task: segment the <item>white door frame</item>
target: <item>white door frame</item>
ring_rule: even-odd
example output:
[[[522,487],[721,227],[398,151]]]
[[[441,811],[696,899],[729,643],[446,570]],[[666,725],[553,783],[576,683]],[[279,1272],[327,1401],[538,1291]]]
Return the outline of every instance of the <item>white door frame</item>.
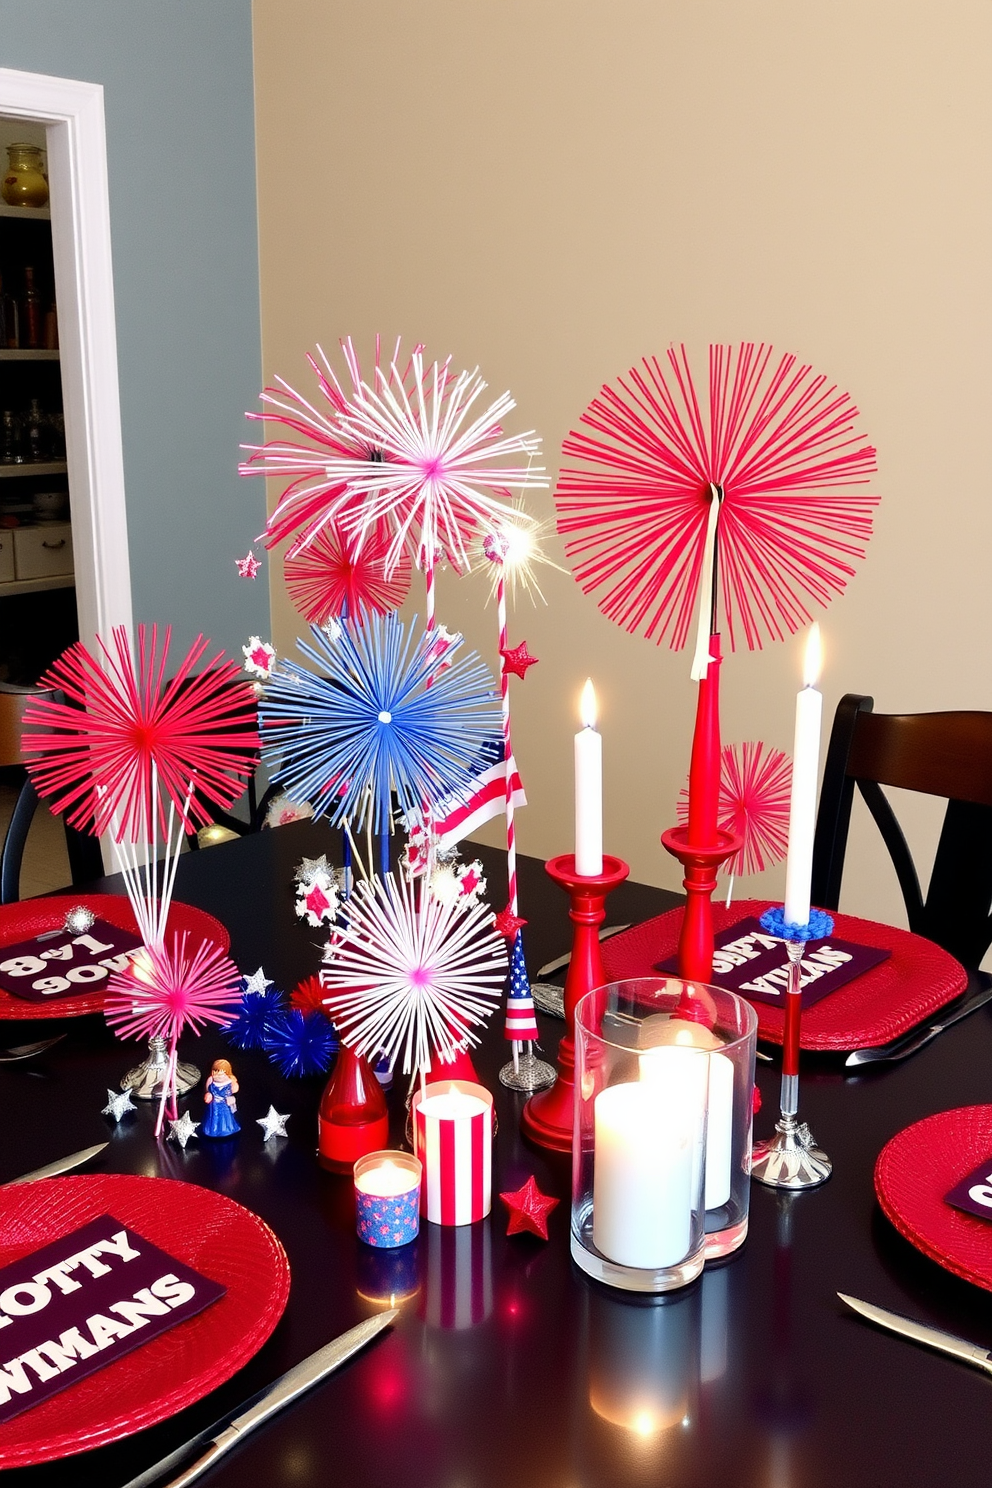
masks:
[[[53,246],[80,638],[91,647],[96,633],[109,641],[113,626],[124,626],[130,635],[132,613],[121,433],[103,89],[101,85],[0,68],[0,112],[46,125],[52,216]]]

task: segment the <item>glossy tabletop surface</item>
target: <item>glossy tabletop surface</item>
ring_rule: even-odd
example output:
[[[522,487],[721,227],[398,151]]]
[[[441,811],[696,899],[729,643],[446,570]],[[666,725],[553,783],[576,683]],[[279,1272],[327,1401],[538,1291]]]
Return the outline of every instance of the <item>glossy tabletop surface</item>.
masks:
[[[92,1017],[63,1024],[69,1036],[37,1062],[0,1066],[0,1181],[110,1136],[110,1146],[87,1170],[162,1174],[215,1188],[260,1214],[276,1231],[288,1253],[293,1283],[287,1312],[263,1350],[224,1387],[171,1421],[94,1453],[4,1475],[8,1484],[122,1484],[355,1322],[401,1297],[398,1326],[357,1360],[265,1426],[201,1481],[224,1488],[618,1488],[622,1485],[886,1488],[891,1485],[986,1484],[992,1380],[972,1369],[873,1329],[842,1309],[837,1290],[906,1313],[986,1346],[992,1345],[992,1296],[958,1281],[913,1251],[880,1216],[871,1188],[874,1160],[889,1136],[924,1114],[992,1099],[992,1011],[985,1007],[902,1064],[847,1076],[835,1060],[804,1061],[800,1111],[835,1164],[824,1188],[790,1198],[753,1185],[750,1234],[742,1250],[683,1292],[645,1302],[603,1289],[574,1268],[568,1249],[569,1160],[527,1146],[519,1133],[520,1100],[495,1080],[508,1047],[493,1027],[475,1063],[498,1100],[494,1191],[515,1189],[533,1172],[541,1189],[563,1200],[550,1218],[550,1241],[505,1236],[505,1211],[498,1200],[488,1221],[456,1231],[425,1224],[411,1254],[370,1251],[355,1239],[351,1181],[322,1172],[314,1158],[320,1080],[286,1082],[262,1056],[234,1054],[242,1132],[231,1152],[207,1141],[156,1145],[150,1107],[113,1128],[99,1112],[135,1054]],[[294,920],[291,876],[301,856],[336,851],[336,835],[303,822],[187,856],[181,864],[176,897],[216,914],[230,929],[234,959],[248,973],[259,965],[286,990],[319,967],[319,936]],[[519,873],[531,970],[570,945],[566,900],[535,860],[523,859]],[[607,922],[640,920],[672,906],[674,896],[628,882],[610,896]],[[777,1103],[777,1068],[763,1064],[756,1136],[770,1133]],[[271,1104],[291,1115],[288,1140],[264,1144],[255,1121]],[[213,1032],[181,1050],[203,1068],[230,1048]],[[482,850],[494,904],[502,904],[506,873],[500,855]],[[564,1025],[541,1018],[544,1049],[552,1053]],[[403,1090],[390,1096],[395,1138],[403,1136]],[[25,1042],[31,1026],[7,1024],[0,1044]],[[195,1120],[203,1114],[196,1091],[187,1102]]]

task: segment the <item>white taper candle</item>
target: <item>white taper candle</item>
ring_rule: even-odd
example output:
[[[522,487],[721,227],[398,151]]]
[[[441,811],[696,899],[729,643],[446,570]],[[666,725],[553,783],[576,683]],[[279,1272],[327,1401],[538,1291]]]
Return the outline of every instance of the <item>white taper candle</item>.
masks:
[[[575,870],[577,875],[585,877],[599,876],[602,872],[602,737],[596,729],[596,698],[591,679],[587,679],[581,696],[580,715],[584,727],[574,736],[575,797]]]
[[[822,696],[815,686],[821,668],[821,646],[819,625],[815,622],[810,629],[805,651],[804,686],[797,696],[789,827],[784,917],[787,924],[805,925],[809,922],[813,851],[816,811],[819,753],[822,713]]]

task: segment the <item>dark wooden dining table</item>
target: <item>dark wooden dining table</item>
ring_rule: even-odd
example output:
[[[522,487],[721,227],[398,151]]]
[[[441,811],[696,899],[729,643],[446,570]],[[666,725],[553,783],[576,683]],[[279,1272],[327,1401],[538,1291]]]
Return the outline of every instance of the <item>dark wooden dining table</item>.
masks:
[[[176,1177],[220,1191],[264,1218],[288,1253],[293,1282],[286,1312],[262,1350],[224,1386],[170,1420],[95,1452],[3,1475],[10,1485],[121,1485],[351,1325],[397,1298],[401,1317],[390,1334],[261,1429],[202,1480],[219,1488],[741,1488],[871,1488],[987,1484],[992,1443],[992,1379],[970,1368],[869,1327],[841,1306],[838,1289],[915,1317],[984,1345],[992,1345],[992,1296],[954,1278],[913,1250],[884,1220],[873,1197],[872,1172],[879,1149],[902,1127],[931,1112],[992,1098],[992,1010],[985,1007],[903,1063],[852,1074],[830,1059],[803,1060],[802,1113],[835,1163],[833,1178],[819,1190],[791,1196],[752,1185],[750,1233],[743,1249],[683,1291],[650,1300],[605,1289],[582,1274],[568,1256],[570,1161],[527,1144],[518,1130],[522,1100],[496,1080],[508,1049],[495,1019],[475,1060],[498,1105],[494,1190],[516,1190],[529,1174],[561,1201],[550,1217],[550,1240],[506,1235],[506,1213],[498,1198],[488,1220],[456,1231],[425,1224],[409,1254],[371,1251],[356,1239],[351,1180],[322,1171],[314,1157],[321,1078],[287,1082],[261,1054],[233,1054],[219,1031],[188,1041],[181,1051],[203,1069],[218,1055],[231,1055],[239,1081],[240,1134],[233,1155],[204,1141],[156,1144],[150,1106],[114,1126],[100,1111],[135,1055],[92,1016],[60,1024],[69,1035],[38,1061],[0,1066],[0,1182],[101,1139],[110,1144],[87,1170]],[[230,929],[233,957],[246,973],[258,967],[286,990],[320,967],[320,936],[294,918],[292,877],[300,857],[337,852],[337,834],[308,821],[183,856],[175,897],[211,912]],[[570,945],[566,900],[535,859],[521,859],[520,888],[531,970]],[[608,921],[639,921],[677,904],[675,895],[628,881],[608,901]],[[777,1066],[761,1065],[758,1136],[771,1130],[777,1103]],[[290,1115],[287,1139],[265,1143],[255,1120],[272,1105]],[[505,857],[479,848],[497,906],[505,893]],[[403,1139],[403,1079],[390,1096],[394,1137]],[[551,1056],[564,1025],[541,1016],[542,1044]],[[21,1043],[31,1034],[28,1024],[6,1024],[0,1043]],[[196,1090],[185,1103],[199,1120],[203,1104]]]

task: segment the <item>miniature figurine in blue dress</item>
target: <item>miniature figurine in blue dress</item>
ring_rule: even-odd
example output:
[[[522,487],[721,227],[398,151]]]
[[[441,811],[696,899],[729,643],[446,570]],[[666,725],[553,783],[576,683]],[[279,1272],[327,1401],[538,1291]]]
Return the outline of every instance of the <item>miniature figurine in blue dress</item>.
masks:
[[[224,1138],[240,1132],[240,1127],[234,1114],[236,1110],[236,1095],[239,1089],[238,1081],[234,1078],[231,1063],[225,1059],[218,1059],[213,1063],[204,1096],[206,1109],[200,1131],[201,1137]]]

